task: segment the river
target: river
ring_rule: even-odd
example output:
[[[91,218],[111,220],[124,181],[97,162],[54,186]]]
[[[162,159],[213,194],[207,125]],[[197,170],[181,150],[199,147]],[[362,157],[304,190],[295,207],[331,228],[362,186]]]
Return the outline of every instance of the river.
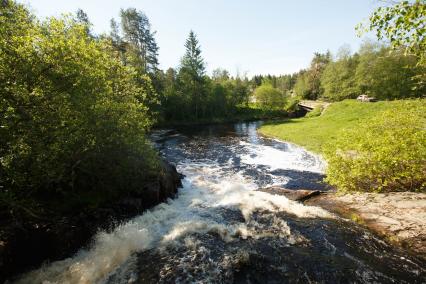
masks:
[[[96,235],[90,248],[83,249],[71,258],[51,263],[24,275],[17,283],[319,283],[424,283],[426,275],[424,262],[388,244],[362,227],[350,221],[342,219],[320,208],[304,205],[279,196],[256,190],[274,185],[292,189],[311,189],[328,190],[322,181],[325,164],[320,158],[295,145],[259,137],[256,131],[261,122],[191,127],[174,130],[163,130],[155,132],[151,137],[164,157],[176,164],[178,169],[185,177],[178,196],[119,226],[111,232],[100,232]]]

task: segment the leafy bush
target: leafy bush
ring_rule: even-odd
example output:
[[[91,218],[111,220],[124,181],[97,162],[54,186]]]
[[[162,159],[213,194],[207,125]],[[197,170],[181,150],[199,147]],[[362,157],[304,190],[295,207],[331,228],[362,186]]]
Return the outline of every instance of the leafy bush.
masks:
[[[291,112],[298,110],[299,98],[295,97],[290,97],[290,98],[286,104],[285,106],[285,110]]]
[[[28,197],[34,194],[43,194],[49,196],[53,193],[64,194],[81,190],[103,190],[106,196],[124,190],[131,190],[139,187],[139,181],[155,173],[158,163],[157,155],[147,142],[144,134],[152,123],[145,101],[151,84],[149,78],[141,77],[130,67],[122,65],[112,52],[108,40],[94,39],[89,35],[85,26],[68,17],[58,19],[52,18],[44,22],[38,22],[23,6],[7,0],[1,7],[0,20],[0,88],[0,183],[1,197],[12,194]]]
[[[271,85],[267,84],[263,84],[255,89],[254,94],[255,97],[257,102],[258,103],[263,106],[272,109],[279,109],[284,107],[285,103],[285,96],[276,88],[275,88]]]
[[[340,191],[353,191],[357,190],[381,192],[392,191],[426,191],[426,104],[424,100],[416,100],[400,104],[394,109],[385,111],[372,119],[343,132],[336,140],[326,146],[324,152],[328,163],[327,176],[326,180],[332,185],[336,186]]]
[[[322,107],[320,106],[315,107],[312,111],[311,111],[306,114],[306,117],[315,117],[320,116],[322,112]]]

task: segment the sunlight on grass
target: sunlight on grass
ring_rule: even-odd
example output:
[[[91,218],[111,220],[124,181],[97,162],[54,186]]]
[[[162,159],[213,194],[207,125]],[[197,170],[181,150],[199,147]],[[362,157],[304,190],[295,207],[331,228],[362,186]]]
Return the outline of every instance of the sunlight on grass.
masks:
[[[357,124],[370,119],[379,113],[385,110],[396,108],[407,101],[383,101],[372,103],[365,103],[354,100],[344,100],[344,101],[331,104],[320,116],[308,118],[307,117],[287,120],[277,123],[266,124],[259,129],[259,132],[264,135],[295,143],[302,146],[311,151],[318,153],[322,153],[324,144],[331,142],[338,137],[339,133],[344,129],[355,127]]]

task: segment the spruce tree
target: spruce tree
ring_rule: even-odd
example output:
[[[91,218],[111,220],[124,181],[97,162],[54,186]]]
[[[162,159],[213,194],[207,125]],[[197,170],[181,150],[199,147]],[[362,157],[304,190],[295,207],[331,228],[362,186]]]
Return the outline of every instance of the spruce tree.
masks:
[[[188,38],[185,43],[186,52],[181,61],[180,72],[180,76],[182,84],[184,85],[185,91],[190,97],[190,101],[192,102],[192,109],[193,109],[195,118],[198,119],[200,115],[200,110],[202,103],[202,95],[204,87],[205,64],[203,59],[201,56],[201,50],[198,39],[192,29],[189,34]]]

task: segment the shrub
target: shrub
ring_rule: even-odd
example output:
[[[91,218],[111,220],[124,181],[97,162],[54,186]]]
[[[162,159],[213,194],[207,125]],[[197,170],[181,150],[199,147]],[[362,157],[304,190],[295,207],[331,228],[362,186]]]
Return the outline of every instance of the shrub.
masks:
[[[320,106],[315,107],[312,111],[311,111],[306,114],[306,117],[315,117],[320,116],[322,112],[322,107]]]
[[[285,97],[276,87],[275,89],[272,85],[266,84],[264,84],[258,87],[257,87],[254,93],[256,100],[261,106],[266,107],[272,109],[281,109],[284,107],[285,103]]]
[[[299,98],[295,97],[290,97],[290,98],[286,104],[285,106],[285,110],[291,112],[298,110]]]
[[[325,146],[324,153],[328,163],[327,176],[326,180],[341,191],[353,191],[357,190],[381,192],[394,191],[425,191],[426,186],[426,104],[424,100],[408,101],[394,109],[385,111],[369,121],[363,123],[343,132],[337,139]]]

